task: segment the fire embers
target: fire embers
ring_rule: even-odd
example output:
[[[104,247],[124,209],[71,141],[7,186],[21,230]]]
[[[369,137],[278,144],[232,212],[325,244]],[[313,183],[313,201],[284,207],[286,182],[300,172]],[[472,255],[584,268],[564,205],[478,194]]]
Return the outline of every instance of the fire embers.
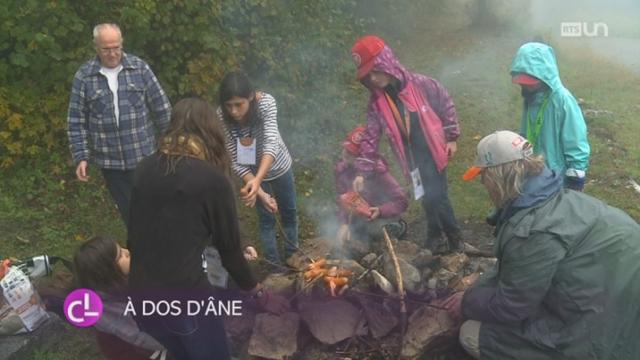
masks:
[[[358,216],[368,218],[370,214],[369,210],[370,206],[360,195],[353,191],[350,191],[340,195],[340,204],[348,213],[352,213]]]
[[[338,266],[332,266],[328,268],[326,259],[321,259],[308,265],[307,270],[304,274],[305,281],[310,282],[314,281],[322,277],[326,287],[333,298],[342,293],[349,287],[347,286],[349,279],[353,274],[352,270],[338,268]]]

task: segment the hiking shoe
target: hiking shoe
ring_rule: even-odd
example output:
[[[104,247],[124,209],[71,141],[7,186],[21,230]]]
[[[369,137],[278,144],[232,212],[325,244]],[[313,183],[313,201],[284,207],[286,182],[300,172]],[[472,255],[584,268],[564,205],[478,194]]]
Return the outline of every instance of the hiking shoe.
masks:
[[[437,236],[435,237],[428,237],[425,243],[425,247],[430,250],[433,255],[438,255],[447,253],[449,251],[447,241],[441,236]]]
[[[391,236],[397,239],[402,239],[406,235],[408,227],[407,222],[402,219],[401,219],[396,222],[391,223],[386,225],[385,226],[390,236]]]
[[[459,230],[458,232],[450,234],[447,235],[447,240],[450,251],[455,252],[464,252],[465,246],[464,238],[463,238],[462,234]]]

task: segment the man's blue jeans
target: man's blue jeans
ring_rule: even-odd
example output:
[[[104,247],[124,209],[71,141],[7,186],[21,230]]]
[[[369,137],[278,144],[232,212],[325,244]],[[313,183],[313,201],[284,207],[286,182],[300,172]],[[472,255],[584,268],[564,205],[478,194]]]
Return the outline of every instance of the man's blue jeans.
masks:
[[[107,188],[116,204],[119,212],[126,226],[128,226],[129,216],[129,208],[135,170],[124,170],[102,169],[102,172]]]
[[[298,248],[298,226],[296,204],[296,196],[293,172],[290,168],[286,173],[275,179],[262,182],[262,189],[266,192],[275,197],[277,203],[284,235],[284,239],[285,259],[291,256]],[[276,238],[276,214],[269,213],[260,200],[257,200],[256,205],[259,218],[259,226],[260,238],[266,259],[277,264],[281,263]]]

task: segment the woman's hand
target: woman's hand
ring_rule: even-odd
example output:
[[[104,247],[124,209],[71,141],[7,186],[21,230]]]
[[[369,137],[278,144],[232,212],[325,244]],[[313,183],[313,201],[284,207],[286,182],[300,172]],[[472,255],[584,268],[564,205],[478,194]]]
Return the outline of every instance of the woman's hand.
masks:
[[[243,254],[244,258],[248,261],[253,261],[257,259],[258,258],[258,254],[255,248],[251,246],[246,246],[244,249]]]
[[[272,213],[276,213],[278,210],[278,206],[276,200],[269,194],[260,188],[259,192],[258,193],[258,197],[268,212]]]
[[[261,189],[261,183],[262,181],[258,178],[254,177],[246,182],[245,186],[241,190],[241,198],[245,205],[251,207],[255,206],[255,204],[259,190]]]

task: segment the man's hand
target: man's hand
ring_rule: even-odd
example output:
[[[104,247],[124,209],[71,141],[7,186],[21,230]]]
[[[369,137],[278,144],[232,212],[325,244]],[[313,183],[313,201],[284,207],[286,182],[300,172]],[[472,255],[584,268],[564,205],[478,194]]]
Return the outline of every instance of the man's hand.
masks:
[[[251,246],[246,246],[244,249],[243,254],[244,258],[248,261],[253,261],[257,259],[258,258],[258,254],[255,248]]]
[[[89,176],[87,174],[87,168],[88,164],[86,160],[83,160],[78,163],[76,170],[76,175],[78,180],[81,181],[86,182],[89,180]]]
[[[352,184],[353,190],[354,191],[359,194],[363,191],[364,187],[364,180],[363,176],[356,176]]]
[[[452,158],[455,154],[457,150],[457,143],[454,141],[450,142],[447,142],[446,145],[446,151],[448,158]]]
[[[370,207],[369,210],[369,220],[373,220],[377,219],[380,215],[380,211],[379,207]]]

